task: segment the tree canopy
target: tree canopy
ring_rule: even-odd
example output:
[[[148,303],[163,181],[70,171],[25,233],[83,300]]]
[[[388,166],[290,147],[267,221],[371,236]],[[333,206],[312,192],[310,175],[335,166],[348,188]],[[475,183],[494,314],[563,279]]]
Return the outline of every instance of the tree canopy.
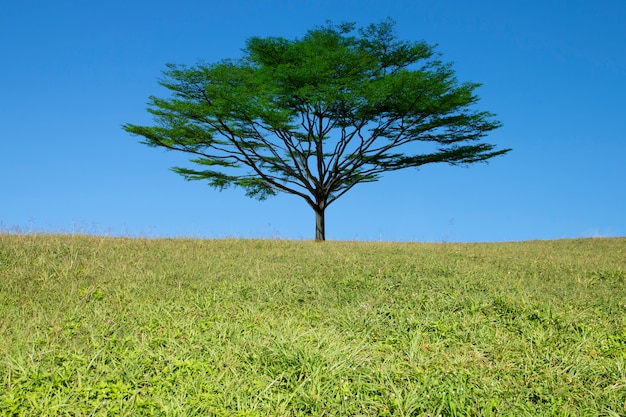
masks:
[[[172,92],[169,98],[150,97],[148,110],[154,117],[156,126],[123,125],[126,131],[143,137],[145,144],[193,154],[194,168],[178,167],[172,169],[190,180],[202,180],[219,190],[232,185],[244,188],[248,196],[262,199],[282,191],[303,198],[316,213],[316,240],[325,240],[324,210],[357,184],[376,181],[386,172],[443,162],[455,165],[466,165],[484,161],[510,151],[479,141],[489,132],[501,126],[492,113],[473,109],[479,98],[473,93],[480,84],[468,82],[459,83],[450,64],[442,62],[434,47],[423,42],[398,40],[391,20],[357,29],[353,23],[323,25],[310,30],[301,38],[292,40],[279,37],[254,37],[247,40],[242,57],[209,64],[201,62],[193,66],[169,64],[160,83]]]

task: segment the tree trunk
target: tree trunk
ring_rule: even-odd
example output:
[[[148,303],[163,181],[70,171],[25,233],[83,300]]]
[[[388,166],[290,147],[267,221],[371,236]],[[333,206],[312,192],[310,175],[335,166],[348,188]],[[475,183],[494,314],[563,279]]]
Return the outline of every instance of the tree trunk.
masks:
[[[325,208],[316,207],[315,210],[316,218],[316,222],[315,241],[325,241]]]

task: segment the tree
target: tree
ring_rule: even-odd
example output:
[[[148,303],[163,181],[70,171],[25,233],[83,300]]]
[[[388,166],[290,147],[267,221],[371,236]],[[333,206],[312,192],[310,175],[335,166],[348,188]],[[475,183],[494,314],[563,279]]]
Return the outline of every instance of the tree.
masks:
[[[170,98],[150,97],[148,112],[155,116],[156,126],[123,125],[126,131],[145,138],[144,144],[195,154],[191,161],[199,166],[194,169],[177,167],[172,169],[189,180],[204,180],[219,190],[232,185],[243,187],[248,196],[260,199],[283,192],[302,197],[314,211],[316,216],[315,239],[325,241],[325,209],[357,184],[377,181],[383,173],[428,164],[444,162],[454,165],[467,165],[504,154],[510,149],[496,150],[494,145],[478,142],[490,131],[501,126],[491,113],[471,109],[478,99],[474,92],[479,83],[458,83],[450,64],[441,62],[433,47],[423,42],[400,41],[395,33],[393,21],[388,20],[356,30],[354,23],[328,24],[311,29],[300,39],[290,40],[278,37],[248,39],[241,58],[209,64],[201,62],[192,67],[169,64],[160,84],[173,92]]]

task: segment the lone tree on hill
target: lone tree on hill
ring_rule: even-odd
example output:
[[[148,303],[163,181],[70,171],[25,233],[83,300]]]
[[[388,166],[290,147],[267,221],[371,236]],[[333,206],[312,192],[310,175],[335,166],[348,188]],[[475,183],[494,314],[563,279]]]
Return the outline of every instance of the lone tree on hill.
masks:
[[[488,132],[501,126],[492,113],[476,111],[471,108],[479,99],[474,93],[479,83],[458,83],[450,65],[440,61],[432,46],[425,43],[397,40],[393,21],[387,20],[355,31],[354,23],[328,24],[309,30],[303,38],[292,40],[276,37],[248,39],[242,58],[210,64],[200,63],[192,67],[169,64],[160,84],[173,92],[169,99],[150,97],[148,111],[154,115],[156,126],[123,125],[125,131],[144,137],[147,145],[181,151],[196,155],[191,161],[200,167],[172,169],[189,180],[207,180],[209,185],[221,190],[231,185],[243,187],[248,196],[260,199],[283,192],[302,197],[316,213],[315,239],[325,240],[325,209],[357,184],[377,181],[383,173],[438,162],[461,165],[484,161],[510,150],[495,150],[495,145],[478,142]]]

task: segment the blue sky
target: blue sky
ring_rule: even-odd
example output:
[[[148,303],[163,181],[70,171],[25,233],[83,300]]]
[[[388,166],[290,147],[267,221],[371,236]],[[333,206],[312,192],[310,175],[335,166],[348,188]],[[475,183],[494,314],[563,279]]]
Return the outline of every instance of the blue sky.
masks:
[[[372,1],[366,0],[178,1],[32,1],[2,0],[0,11],[0,231],[79,233],[146,237],[259,238],[313,239],[314,213],[301,198],[285,195],[260,202],[246,197],[242,189],[217,191],[200,182],[187,182],[168,168],[185,164],[188,156],[147,147],[121,129],[123,123],[151,124],[146,108],[148,96],[168,94],[156,84],[166,63],[191,64],[239,56],[246,39],[253,36],[297,37],[327,20],[365,25],[392,17],[400,38],[437,44],[444,60],[453,62],[459,81],[481,82],[479,109],[496,113],[503,126],[485,140],[514,151],[489,163],[464,168],[436,165],[387,174],[379,182],[357,186],[327,209],[327,239],[335,240],[436,241],[506,241],[626,235],[626,52],[626,1],[620,0],[436,1],[404,0]]]

